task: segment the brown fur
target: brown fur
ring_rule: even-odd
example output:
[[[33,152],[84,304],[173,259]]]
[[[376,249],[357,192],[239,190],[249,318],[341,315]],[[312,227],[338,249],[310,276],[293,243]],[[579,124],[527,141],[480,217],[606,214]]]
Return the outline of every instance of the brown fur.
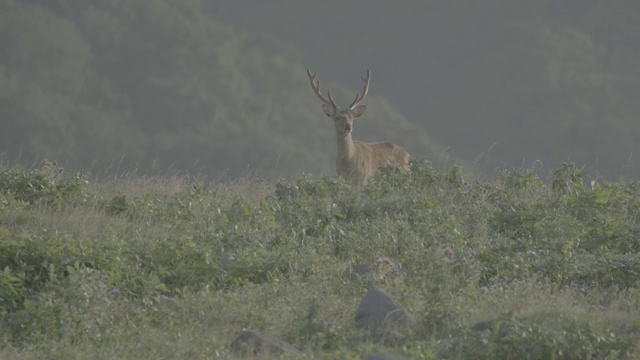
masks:
[[[365,143],[352,140],[353,121],[364,113],[366,106],[358,104],[367,96],[370,79],[370,71],[367,72],[367,76],[362,78],[364,85],[362,96],[358,95],[348,108],[344,109],[337,106],[329,93],[326,99],[320,92],[320,83],[315,81],[317,73],[312,75],[308,68],[307,73],[312,88],[318,97],[324,102],[323,107],[324,113],[334,121],[337,141],[337,156],[336,163],[338,175],[357,184],[365,184],[373,177],[380,167],[395,163],[409,171],[409,153],[402,147],[390,142]]]
[[[346,151],[342,154],[338,153],[336,163],[338,175],[355,183],[361,184],[365,184],[373,177],[380,167],[392,164],[397,164],[409,171],[409,161],[410,155],[404,148],[391,142],[364,143],[357,141],[352,141],[352,151]],[[349,141],[352,136],[349,134]]]

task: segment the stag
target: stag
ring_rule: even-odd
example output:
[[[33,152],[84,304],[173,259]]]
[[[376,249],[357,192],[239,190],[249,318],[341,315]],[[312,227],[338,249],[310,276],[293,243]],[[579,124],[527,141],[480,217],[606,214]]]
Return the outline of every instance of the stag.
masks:
[[[384,142],[366,143],[358,141],[352,139],[353,121],[364,113],[366,106],[360,104],[368,94],[371,77],[371,73],[368,69],[366,77],[361,77],[364,83],[364,87],[362,96],[358,93],[348,108],[342,109],[335,104],[330,92],[328,92],[328,97],[324,97],[320,91],[320,82],[316,79],[317,73],[312,74],[309,68],[307,72],[312,89],[324,104],[322,106],[326,115],[334,120],[337,143],[337,151],[336,166],[338,175],[357,184],[366,184],[373,177],[380,167],[396,163],[405,169],[409,170],[409,153],[402,147],[391,142]]]

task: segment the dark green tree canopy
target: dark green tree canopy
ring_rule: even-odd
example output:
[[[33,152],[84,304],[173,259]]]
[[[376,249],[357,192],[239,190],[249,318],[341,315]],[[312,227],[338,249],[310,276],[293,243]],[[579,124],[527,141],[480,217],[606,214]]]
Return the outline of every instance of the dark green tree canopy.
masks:
[[[217,173],[239,174],[249,170],[267,176],[334,173],[335,140],[333,130],[308,86],[305,71],[308,66],[321,73],[324,91],[331,89],[338,102],[348,103],[360,86],[358,77],[371,67],[373,78],[367,113],[357,123],[354,138],[365,141],[391,140],[406,147],[414,158],[429,158],[436,166],[457,162],[489,171],[498,166],[520,166],[540,159],[548,169],[565,160],[588,165],[611,176],[627,166],[635,177],[640,173],[634,157],[640,143],[639,101],[640,79],[636,60],[640,51],[637,27],[640,11],[634,4],[617,2],[605,6],[591,1],[572,6],[542,0],[516,6],[509,2],[452,6],[428,2],[401,8],[394,5],[374,4],[365,8],[352,2],[334,4],[340,11],[329,7],[281,0],[266,5],[255,3],[250,13],[243,4],[187,0],[178,2],[165,0],[79,2],[66,0],[28,1],[1,0],[0,5],[0,153],[27,163],[39,158],[53,159],[68,167],[106,166],[115,163]],[[328,29],[322,21],[332,13],[339,25]]]

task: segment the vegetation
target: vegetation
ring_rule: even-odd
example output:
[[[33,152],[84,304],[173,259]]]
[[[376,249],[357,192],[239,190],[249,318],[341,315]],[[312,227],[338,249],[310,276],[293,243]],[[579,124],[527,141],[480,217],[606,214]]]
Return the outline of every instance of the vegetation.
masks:
[[[230,23],[241,29],[269,33],[296,46],[323,75],[329,69],[337,79],[351,80],[363,62],[374,71],[374,84],[405,116],[425,129],[432,138],[452,149],[455,154],[475,162],[477,168],[487,172],[539,160],[549,169],[557,168],[568,159],[579,164],[586,164],[589,174],[598,171],[608,178],[616,178],[620,175],[640,177],[640,169],[634,155],[638,152],[640,128],[638,94],[640,90],[640,75],[637,64],[640,47],[626,44],[639,44],[637,25],[640,21],[640,7],[629,1],[602,2],[595,0],[576,2],[537,0],[525,3],[502,0],[488,2],[472,1],[453,6],[450,2],[424,1],[399,6],[394,2],[372,2],[344,1],[328,7],[323,1],[301,6],[297,0],[273,0],[266,5],[256,0],[251,7],[242,2],[223,2],[211,16]]]
[[[558,169],[547,184],[531,170],[505,171],[488,180],[474,180],[458,166],[442,172],[422,160],[412,162],[410,174],[388,167],[367,187],[355,187],[336,177],[270,182],[252,178],[232,181],[214,181],[175,174],[150,177],[132,173],[115,176],[70,172],[49,161],[31,170],[5,165],[0,168],[0,357],[13,359],[122,358],[200,359],[233,357],[229,345],[244,328],[259,330],[293,344],[310,358],[356,359],[369,352],[389,351],[417,359],[450,359],[467,358],[590,359],[638,358],[640,340],[640,199],[636,183],[598,181],[588,182],[581,170],[568,163]],[[403,338],[392,344],[377,344],[353,323],[358,300],[371,287],[381,288],[403,305],[413,318]],[[395,271],[352,279],[344,274],[352,264],[372,263],[384,256],[399,267]]]
[[[217,176],[225,172],[236,177],[250,169],[261,176],[273,178],[280,174],[301,176],[301,171],[317,173],[334,169],[335,139],[334,130],[309,86],[302,54],[295,48],[267,35],[247,33],[207,16],[202,0],[167,1],[143,0],[124,5],[121,1],[75,2],[63,0],[24,2],[0,0],[0,30],[5,34],[0,41],[0,52],[7,55],[0,60],[0,122],[4,125],[0,137],[0,152],[28,164],[41,157],[58,159],[63,166],[72,168],[105,167],[117,164],[126,168],[132,166],[163,171],[169,168],[191,171],[195,169]],[[387,101],[372,94],[368,99],[372,104],[365,126],[359,132],[360,138],[369,140],[398,139],[415,153],[430,154],[430,158],[443,160],[443,150],[429,140],[424,130],[407,120]],[[355,91],[327,81],[337,100],[350,98]]]
[[[366,115],[356,123],[354,138],[364,141],[390,140],[405,147],[415,158],[428,158],[438,170],[454,163],[475,163],[481,170],[517,166],[539,160],[550,170],[566,159],[585,165],[591,175],[599,171],[607,178],[640,177],[634,154],[638,154],[640,74],[637,70],[639,7],[629,1],[573,3],[541,0],[520,4],[512,1],[472,2],[452,6],[447,2],[421,2],[401,7],[394,3],[340,2],[331,7],[321,2],[301,6],[297,0],[233,2],[195,0],[79,1],[59,0],[33,1],[0,0],[0,154],[29,165],[43,158],[55,159],[66,168],[104,168],[114,164],[159,170],[202,171],[216,177],[225,171],[234,177],[250,170],[262,177],[334,174],[335,137],[333,128],[310,89],[305,73],[307,66],[321,74],[324,90],[331,90],[338,104],[348,104],[362,87],[359,78],[368,67],[374,72]]]

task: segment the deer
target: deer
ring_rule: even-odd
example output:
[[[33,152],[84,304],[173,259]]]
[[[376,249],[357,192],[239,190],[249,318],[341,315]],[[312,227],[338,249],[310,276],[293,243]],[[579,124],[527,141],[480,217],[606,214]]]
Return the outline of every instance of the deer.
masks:
[[[325,114],[334,121],[337,143],[336,167],[338,176],[357,184],[367,184],[381,167],[391,164],[397,164],[409,171],[409,153],[403,147],[388,141],[382,142],[367,143],[358,141],[352,139],[353,125],[355,119],[361,117],[367,107],[360,104],[368,94],[371,77],[371,71],[367,70],[366,77],[361,76],[364,86],[362,97],[358,92],[355,99],[348,107],[343,109],[337,106],[332,97],[329,90],[327,98],[322,95],[320,89],[320,81],[316,79],[317,73],[311,74],[311,69],[306,69],[312,89],[322,102],[322,106]]]

